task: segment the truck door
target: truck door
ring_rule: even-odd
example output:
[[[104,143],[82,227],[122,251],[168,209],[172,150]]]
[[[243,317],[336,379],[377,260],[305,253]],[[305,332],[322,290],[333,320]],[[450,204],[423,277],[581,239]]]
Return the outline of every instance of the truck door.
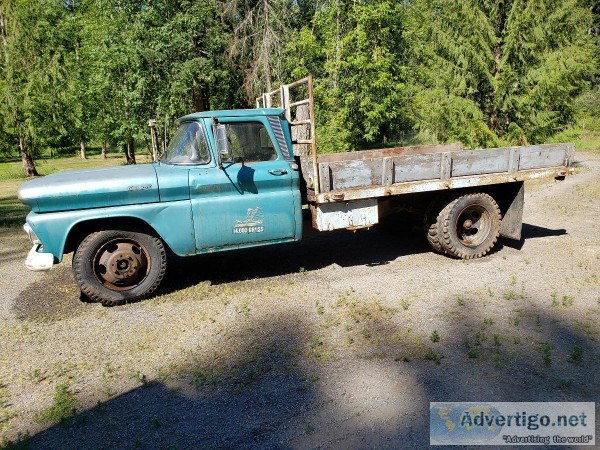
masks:
[[[252,119],[233,118],[218,121],[226,126],[226,133],[232,155],[229,161],[223,161],[223,168],[215,167],[208,169],[191,169],[190,174],[190,194],[195,231],[197,251],[201,253],[232,247],[238,247],[262,243],[292,241],[296,234],[296,209],[300,207],[298,196],[298,173],[292,171],[290,165],[277,150],[273,133],[267,121],[262,118]]]

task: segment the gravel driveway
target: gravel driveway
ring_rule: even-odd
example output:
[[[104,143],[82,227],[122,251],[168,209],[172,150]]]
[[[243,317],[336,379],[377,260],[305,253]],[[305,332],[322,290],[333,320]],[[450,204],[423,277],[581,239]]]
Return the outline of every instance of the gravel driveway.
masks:
[[[28,247],[24,233],[15,229],[1,229],[0,254],[0,447],[22,440],[32,448],[186,448],[198,447],[260,448],[423,448],[429,444],[429,401],[594,401],[600,398],[600,278],[600,155],[579,152],[577,174],[561,182],[546,180],[527,184],[523,242],[503,241],[488,258],[461,262],[431,252],[423,236],[403,227],[326,234],[295,244],[173,260],[162,292],[144,302],[111,308],[80,301],[67,259],[46,275],[27,272],[22,267]]]

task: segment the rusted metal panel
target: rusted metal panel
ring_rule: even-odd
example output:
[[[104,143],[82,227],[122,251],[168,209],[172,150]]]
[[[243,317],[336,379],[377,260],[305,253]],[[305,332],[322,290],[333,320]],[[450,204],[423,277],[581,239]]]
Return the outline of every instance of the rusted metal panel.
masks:
[[[322,192],[328,192],[333,189],[332,178],[332,174],[330,169],[327,164],[319,164],[319,185]]]
[[[563,144],[549,144],[547,145],[539,145],[526,147],[522,147],[520,151],[520,160],[519,169],[523,170],[564,165],[567,158],[568,160],[568,148]]]
[[[388,186],[396,182],[395,179],[394,166],[394,161],[392,157],[388,157],[383,159],[382,174],[382,186]]]
[[[509,157],[508,172],[512,174],[513,173],[517,172],[519,168],[520,156],[520,147],[511,147]]]
[[[452,176],[478,175],[482,174],[508,172],[510,148],[496,148],[498,149],[474,150],[456,152],[452,153]]]
[[[313,217],[313,227],[321,231],[330,231],[338,229],[356,229],[369,227],[378,223],[378,200],[373,198],[349,202],[327,203],[314,206],[311,209]]]
[[[452,153],[450,152],[446,152],[442,154],[441,169],[441,174],[440,178],[443,180],[447,180],[451,177],[452,173]]]
[[[500,229],[500,234],[505,237],[512,239],[519,240],[521,239],[522,224],[524,201],[524,182],[520,182],[521,185],[517,193],[511,202],[506,212],[502,218]]]
[[[396,183],[401,182],[406,182],[419,180],[436,179],[441,178],[441,165],[443,153],[428,154],[394,157],[394,178]]]

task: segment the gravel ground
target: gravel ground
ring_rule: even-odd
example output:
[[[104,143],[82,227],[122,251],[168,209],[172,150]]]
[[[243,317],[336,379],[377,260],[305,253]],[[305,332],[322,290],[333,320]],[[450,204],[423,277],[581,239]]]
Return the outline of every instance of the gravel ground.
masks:
[[[600,155],[580,152],[577,174],[560,183],[548,180],[527,184],[523,242],[502,241],[488,258],[461,262],[431,252],[422,236],[410,230],[375,229],[367,232],[326,234],[295,244],[172,260],[164,287],[155,298],[113,309],[81,301],[72,277],[69,258],[46,274],[27,273],[22,266],[28,247],[24,234],[18,229],[0,229],[0,447],[22,439],[30,448],[253,448],[423,448],[429,444],[429,401],[596,401],[600,396],[600,325]],[[57,397],[57,386],[70,394]]]

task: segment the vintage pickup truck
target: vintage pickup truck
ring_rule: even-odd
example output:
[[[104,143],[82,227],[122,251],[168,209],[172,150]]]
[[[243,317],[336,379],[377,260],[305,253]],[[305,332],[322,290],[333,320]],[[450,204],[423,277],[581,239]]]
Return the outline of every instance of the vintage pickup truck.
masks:
[[[316,149],[312,81],[309,77],[257,98],[257,109],[203,112],[184,116],[161,159],[151,164],[64,172],[28,181],[19,188],[19,199],[31,208],[24,227],[33,244],[25,265],[34,270],[47,270],[72,251],[74,275],[83,294],[106,305],[116,305],[146,297],[156,290],[165,275],[168,252],[183,256],[300,240],[303,235],[303,215],[311,215],[312,228],[321,231],[374,227],[383,216],[404,211],[423,217],[424,234],[436,251],[458,258],[478,258],[491,251],[499,235],[520,240],[525,179],[566,176],[574,155],[573,144],[561,144],[473,150],[463,150],[460,144],[408,147],[317,155]],[[309,117],[301,120],[291,116],[302,107]],[[304,146],[304,154],[294,155],[294,147]],[[294,128],[304,130],[304,139],[298,139]],[[292,98],[299,90],[301,99]]]

